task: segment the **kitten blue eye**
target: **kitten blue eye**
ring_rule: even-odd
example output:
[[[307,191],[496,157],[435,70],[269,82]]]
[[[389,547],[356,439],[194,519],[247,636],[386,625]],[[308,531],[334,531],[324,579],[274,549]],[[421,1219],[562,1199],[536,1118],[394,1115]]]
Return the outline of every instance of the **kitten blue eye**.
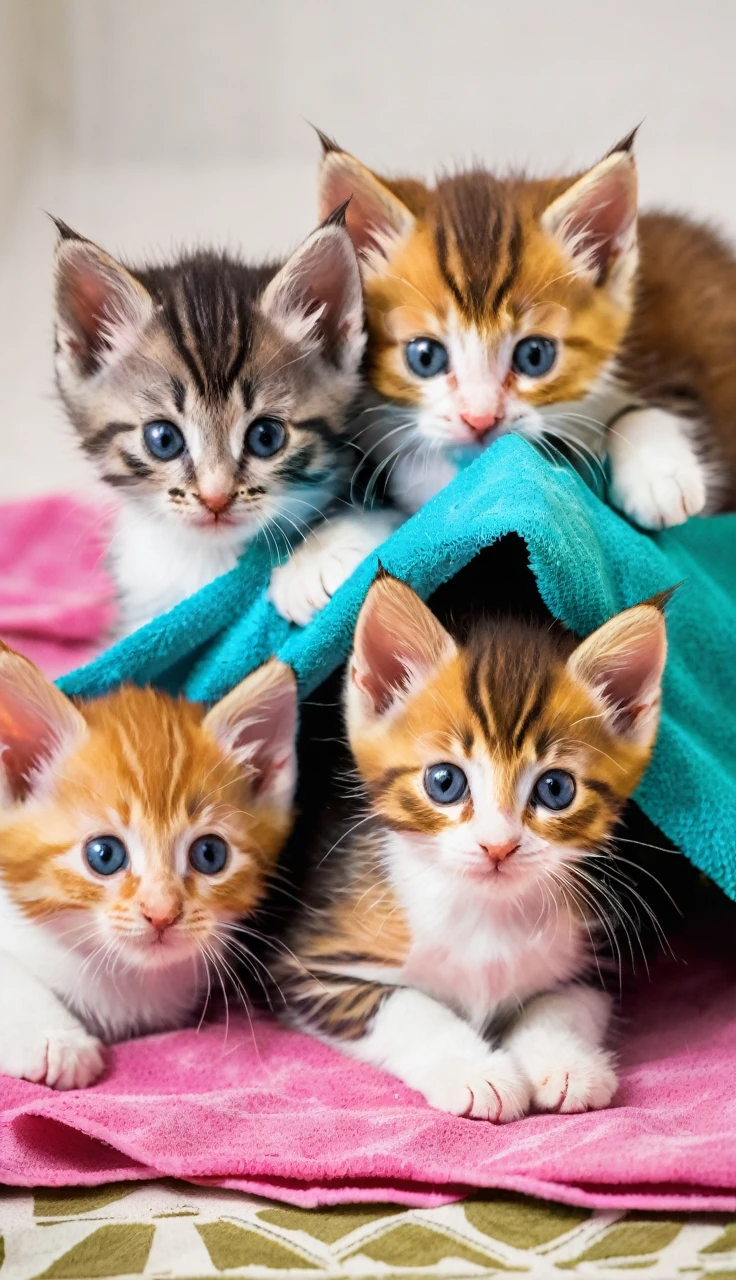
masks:
[[[424,776],[424,787],[429,797],[437,804],[446,805],[454,804],[464,797],[468,789],[468,783],[465,773],[457,766],[450,763],[443,763],[428,767]]]
[[[512,357],[512,367],[515,373],[534,378],[542,376],[549,372],[555,361],[557,353],[557,343],[551,339],[541,336],[531,336],[521,339],[515,346]]]
[[[105,835],[88,840],[84,847],[85,858],[90,868],[98,874],[105,876],[111,876],[126,866],[128,862],[128,855],[125,845],[118,837],[111,835]]]
[[[262,417],[255,420],[247,430],[245,438],[245,445],[249,452],[255,456],[264,459],[272,457],[280,451],[286,442],[286,430],[284,426],[278,419],[269,417]]]
[[[569,772],[559,769],[552,769],[540,776],[535,785],[532,794],[533,801],[552,811],[564,810],[570,806],[576,794],[576,785],[575,780]]]
[[[143,436],[146,447],[151,455],[160,461],[170,461],[180,456],[184,451],[186,444],[183,433],[174,423],[164,420],[160,420],[149,423],[144,427]]]
[[[204,875],[212,875],[222,871],[227,861],[228,855],[228,847],[225,841],[218,835],[211,834],[200,837],[192,843],[189,852],[189,861],[194,869]]]
[[[444,345],[435,339],[427,338],[418,338],[411,341],[406,345],[405,352],[406,363],[411,371],[419,377],[424,378],[432,378],[448,372],[449,366],[449,358],[448,353]]]

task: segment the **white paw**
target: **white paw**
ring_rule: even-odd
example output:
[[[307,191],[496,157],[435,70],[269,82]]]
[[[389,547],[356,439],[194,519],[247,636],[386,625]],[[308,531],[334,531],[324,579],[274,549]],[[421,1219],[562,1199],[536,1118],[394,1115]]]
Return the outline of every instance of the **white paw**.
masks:
[[[571,1113],[606,1108],[616,1092],[618,1082],[610,1055],[603,1050],[571,1042],[564,1051],[536,1064],[525,1063],[532,1087],[532,1102],[537,1110],[550,1112]]]
[[[530,1101],[530,1089],[525,1079],[508,1054],[503,1051],[489,1052],[488,1058],[474,1061],[469,1059],[448,1057],[425,1068],[414,1084],[433,1107],[459,1116],[489,1121],[493,1123],[504,1123],[518,1119],[528,1112]]]
[[[8,1040],[0,1050],[0,1073],[60,1090],[88,1088],[101,1074],[104,1068],[103,1047],[99,1040],[91,1036],[81,1027],[71,1027],[46,1031],[30,1028],[14,1028]]]
[[[268,594],[278,613],[288,621],[304,626],[323,608],[364,559],[392,534],[400,519],[393,513],[368,513],[337,519],[311,534],[284,564],[276,568],[272,574]]]
[[[664,410],[633,410],[619,419],[612,430],[609,442],[609,454],[611,462],[611,502],[634,522],[646,529],[670,528],[703,511],[707,500],[707,474],[687,433],[689,426]]]

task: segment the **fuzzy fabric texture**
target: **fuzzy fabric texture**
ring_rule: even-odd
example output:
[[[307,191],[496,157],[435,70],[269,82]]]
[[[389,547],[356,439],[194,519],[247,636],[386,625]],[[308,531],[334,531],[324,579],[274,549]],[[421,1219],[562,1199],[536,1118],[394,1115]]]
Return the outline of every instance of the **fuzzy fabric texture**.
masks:
[[[503,437],[405,525],[376,554],[368,558],[322,612],[304,629],[291,627],[278,616],[264,593],[271,565],[266,545],[253,544],[233,571],[59,682],[65,691],[86,696],[100,693],[124,679],[155,683],[205,701],[217,699],[274,652],[296,669],[303,695],[310,694],[347,655],[358,610],[380,561],[425,598],[464,567],[482,549],[510,532],[524,539],[541,596],[551,613],[583,636],[616,612],[676,584],[682,584],[667,609],[670,652],[665,679],[662,724],[653,760],[636,798],[658,827],[732,897],[736,897],[736,684],[734,669],[736,622],[736,514],[693,519],[684,526],[654,535],[640,532],[607,505],[569,466],[552,463],[521,437]]]
[[[621,1086],[609,1110],[573,1116],[535,1116],[501,1127],[432,1110],[421,1097],[387,1074],[352,1060],[311,1038],[284,1029],[265,1019],[251,1026],[242,1016],[192,1029],[129,1041],[110,1050],[109,1071],[96,1087],[66,1094],[0,1076],[0,1182],[17,1186],[89,1185],[162,1176],[201,1180],[305,1206],[355,1201],[394,1202],[423,1206],[447,1203],[474,1188],[503,1188],[590,1207],[736,1211],[736,1099],[732,1084],[736,1055],[736,967],[728,940],[718,947],[710,939],[674,946],[681,963],[663,958],[624,993],[621,1033]]]
[[[62,494],[4,504],[0,509],[0,640],[29,657],[52,678],[92,658],[101,649],[114,617],[113,589],[103,563],[110,530],[111,512],[107,507],[99,507]]]

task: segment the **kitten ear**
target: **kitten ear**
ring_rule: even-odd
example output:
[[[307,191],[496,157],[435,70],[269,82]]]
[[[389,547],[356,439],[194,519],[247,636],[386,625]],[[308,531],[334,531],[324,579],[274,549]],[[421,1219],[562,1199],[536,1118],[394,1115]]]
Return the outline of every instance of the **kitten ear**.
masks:
[[[412,589],[382,570],[372,584],[359,614],[349,668],[347,691],[348,718],[352,729],[378,719],[400,703],[411,686],[425,678],[436,668],[456,656],[457,648],[454,641]]]
[[[543,229],[563,243],[582,273],[592,276],[597,284],[607,278],[612,283],[624,270],[628,280],[636,263],[637,173],[632,149],[633,133],[549,205],[542,215],[541,224]]]
[[[671,593],[667,592],[617,615],[584,640],[575,650],[568,661],[568,669],[571,675],[595,690],[609,709],[611,723],[617,732],[643,746],[652,746],[658,725],[661,699],[661,683],[667,655],[666,629],[663,608]]]
[[[347,212],[347,228],[357,252],[376,251],[384,254],[389,243],[411,231],[415,224],[414,215],[403,201],[381,180],[352,156],[320,133],[323,150],[323,158],[318,179],[318,198],[319,216],[323,217],[340,202],[350,200]]]
[[[253,775],[255,791],[259,798],[284,807],[292,805],[296,783],[297,691],[296,679],[291,668],[277,659],[272,659],[253,672],[210,710],[204,719],[204,726],[226,752],[230,754]]]
[[[357,371],[364,345],[362,285],[356,255],[345,226],[345,205],[333,211],[323,224],[302,244],[268,285],[262,299],[262,308],[295,343],[312,342],[331,363]]]
[[[145,288],[122,265],[91,242],[79,236],[59,220],[55,220],[60,235],[56,253],[56,327],[59,352],[70,363],[77,376],[90,377],[109,359],[128,350],[153,314],[153,300]]]
[[[0,642],[0,801],[11,803],[23,799],[34,790],[34,777],[60,752],[81,741],[87,731],[86,721],[74,705],[29,661]]]

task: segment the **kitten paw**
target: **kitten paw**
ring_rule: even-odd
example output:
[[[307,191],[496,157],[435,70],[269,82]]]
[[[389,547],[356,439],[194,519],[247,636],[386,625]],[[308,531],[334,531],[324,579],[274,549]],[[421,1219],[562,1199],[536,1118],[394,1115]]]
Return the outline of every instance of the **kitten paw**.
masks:
[[[97,1039],[91,1036],[81,1027],[71,1027],[45,1032],[24,1028],[14,1031],[11,1043],[5,1044],[0,1052],[0,1073],[60,1090],[82,1089],[88,1087],[102,1074],[104,1067],[103,1045]]]
[[[618,1083],[610,1055],[604,1051],[581,1044],[577,1046],[571,1044],[556,1059],[550,1056],[545,1062],[533,1065],[529,1071],[532,1090],[532,1101],[536,1110],[549,1112],[570,1113],[601,1109],[609,1105],[616,1091]]]
[[[393,513],[369,513],[362,516],[352,516],[334,520],[310,535],[286,562],[275,569],[272,575],[268,594],[278,613],[288,621],[304,626],[322,609],[365,558],[393,533],[400,519]]]
[[[610,496],[612,504],[642,528],[655,530],[674,527],[703,511],[707,500],[707,478],[705,468],[696,453],[685,423],[663,410],[632,410],[622,416],[612,431],[609,443],[611,470]]]
[[[530,1103],[530,1089],[524,1078],[506,1052],[490,1053],[486,1060],[475,1061],[458,1058],[447,1058],[427,1068],[422,1081],[417,1086],[431,1106],[461,1117],[485,1120],[494,1123],[506,1123],[520,1118],[528,1112]]]

